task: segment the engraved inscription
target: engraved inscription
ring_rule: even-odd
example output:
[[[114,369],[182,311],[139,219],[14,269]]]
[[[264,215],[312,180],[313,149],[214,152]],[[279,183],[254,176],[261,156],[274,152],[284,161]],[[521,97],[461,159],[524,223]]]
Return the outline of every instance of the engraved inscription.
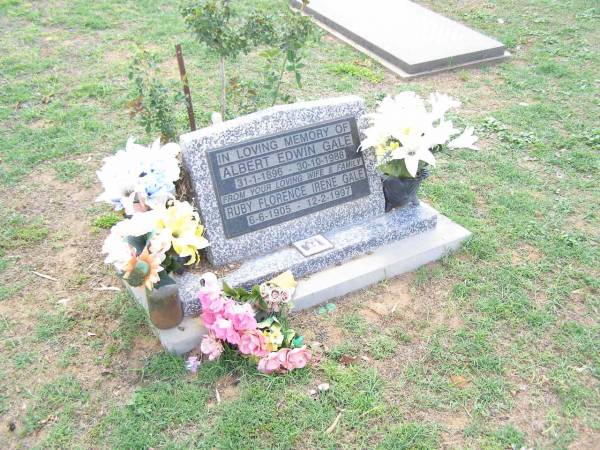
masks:
[[[350,117],[266,137],[250,142],[207,151],[208,160],[226,237],[231,238],[283,222],[368,195],[370,191],[367,174],[361,154],[357,152],[360,143],[356,120]]]

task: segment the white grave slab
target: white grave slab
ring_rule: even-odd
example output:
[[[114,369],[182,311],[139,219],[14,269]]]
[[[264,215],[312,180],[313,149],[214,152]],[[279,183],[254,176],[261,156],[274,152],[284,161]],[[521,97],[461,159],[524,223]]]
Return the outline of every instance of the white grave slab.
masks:
[[[460,67],[500,61],[510,55],[502,43],[408,0],[311,0],[305,10],[322,28],[376,60],[386,67],[403,77],[408,78],[430,74]],[[292,7],[301,6],[301,0],[291,0]]]

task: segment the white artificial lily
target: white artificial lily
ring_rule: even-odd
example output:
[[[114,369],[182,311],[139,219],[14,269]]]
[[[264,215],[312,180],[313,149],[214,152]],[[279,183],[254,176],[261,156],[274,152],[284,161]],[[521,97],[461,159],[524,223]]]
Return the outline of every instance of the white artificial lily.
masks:
[[[450,110],[461,106],[461,102],[452,98],[447,95],[436,92],[430,94],[429,98],[429,102],[431,106],[430,118],[432,122],[443,120],[446,113]]]
[[[423,145],[423,141],[420,136],[415,136],[412,141],[407,137],[405,138],[402,146],[394,150],[391,155],[392,159],[400,160],[404,160],[406,168],[412,177],[416,177],[418,170],[420,161],[426,162],[428,164],[435,166],[436,162],[434,156],[426,145]]]
[[[133,249],[125,240],[122,227],[119,222],[112,228],[110,233],[105,240],[102,249],[102,253],[107,255],[104,263],[114,265],[117,271],[123,271],[126,265],[131,258]]]
[[[131,236],[136,237],[143,236],[154,231],[161,217],[161,210],[151,210],[149,211],[136,213],[132,215],[130,219],[119,222],[120,228],[120,232],[125,236]]]
[[[473,134],[474,132],[474,127],[467,127],[462,134],[452,140],[448,145],[451,148],[465,148],[475,150],[480,150],[475,144],[479,138]]]
[[[407,170],[412,177],[416,177],[420,161],[435,166],[435,159],[431,151],[434,147],[451,143],[453,147],[477,148],[472,145],[478,139],[472,134],[473,129],[469,128],[459,137],[451,141],[452,137],[461,131],[454,128],[452,121],[445,119],[447,111],[460,106],[460,102],[444,94],[432,93],[428,99],[429,109],[423,99],[413,92],[406,91],[393,97],[389,96],[384,99],[372,114],[367,115],[371,122],[371,126],[364,131],[366,137],[363,141],[362,148],[375,147],[378,164],[388,164],[396,160],[403,160]]]

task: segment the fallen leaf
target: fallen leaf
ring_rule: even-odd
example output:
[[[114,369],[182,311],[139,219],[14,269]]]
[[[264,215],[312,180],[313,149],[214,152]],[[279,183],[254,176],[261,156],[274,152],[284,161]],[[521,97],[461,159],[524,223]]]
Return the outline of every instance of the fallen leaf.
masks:
[[[340,412],[336,417],[332,424],[328,428],[326,431],[327,434],[332,433],[336,427],[341,417],[342,413]]]
[[[347,355],[342,355],[342,356],[339,361],[341,364],[346,365],[346,366],[355,363],[359,357]]]
[[[468,380],[464,377],[460,375],[451,375],[450,380],[454,386],[460,388],[464,388],[469,384]]]

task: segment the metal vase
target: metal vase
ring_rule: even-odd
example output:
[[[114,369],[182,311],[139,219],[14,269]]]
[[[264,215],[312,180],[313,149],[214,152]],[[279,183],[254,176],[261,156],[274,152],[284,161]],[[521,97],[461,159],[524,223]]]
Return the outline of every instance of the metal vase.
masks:
[[[180,324],[184,316],[182,304],[178,294],[178,284],[170,284],[159,288],[155,288],[151,291],[147,291],[147,297],[148,313],[151,321],[154,326],[159,329],[168,329],[173,328]]]
[[[383,179],[383,187],[386,205],[385,206],[385,211],[388,212],[396,208],[402,207],[411,204],[417,206],[419,203],[417,196],[421,182],[429,176],[428,170],[422,169],[418,174],[416,178],[399,178],[388,176]]]

